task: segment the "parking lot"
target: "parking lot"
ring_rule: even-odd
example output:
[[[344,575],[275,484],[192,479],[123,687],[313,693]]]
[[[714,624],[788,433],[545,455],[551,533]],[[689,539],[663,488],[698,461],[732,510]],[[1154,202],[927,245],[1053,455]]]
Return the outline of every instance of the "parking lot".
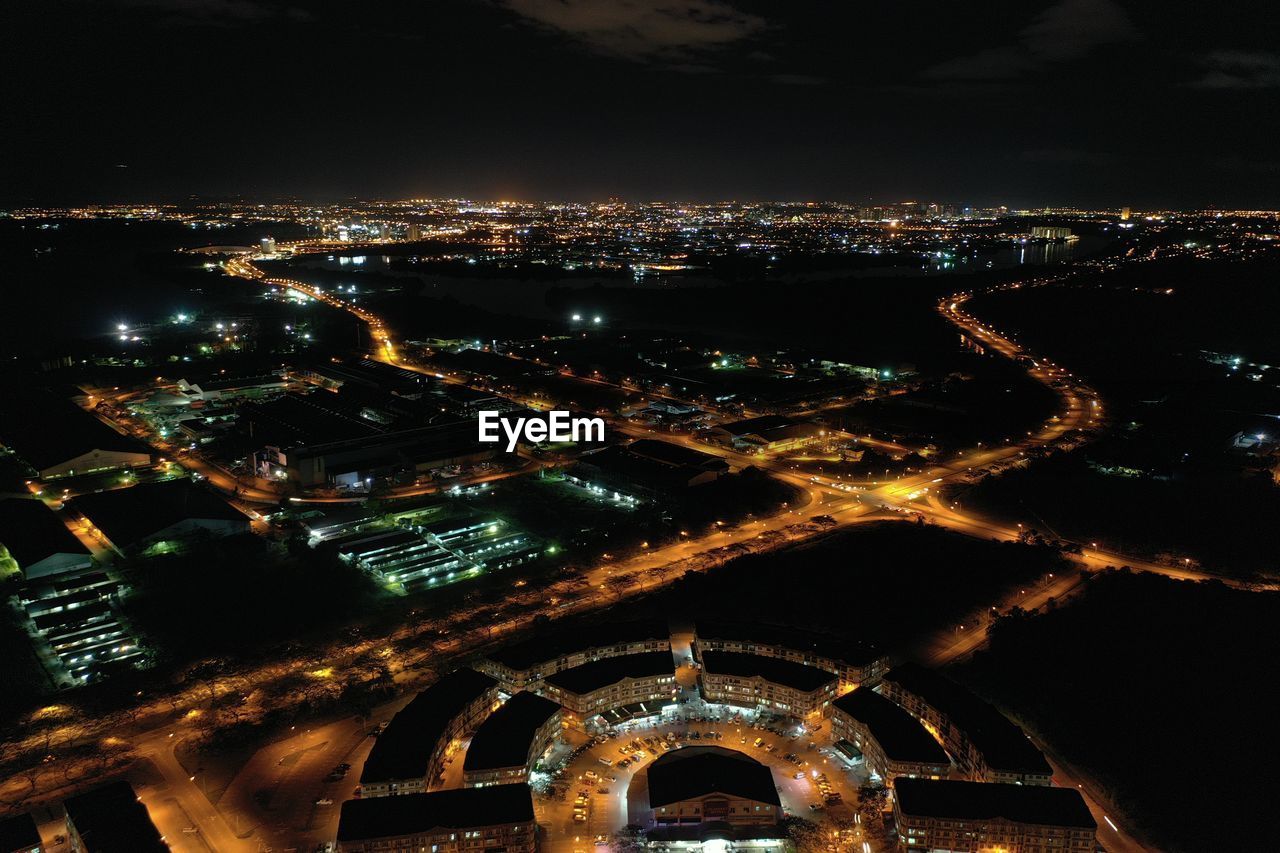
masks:
[[[722,706],[707,706],[696,700],[678,706],[680,710],[625,723],[594,737],[574,732],[571,757],[560,769],[537,780],[534,808],[544,831],[543,848],[553,853],[590,850],[629,823],[648,827],[646,768],[662,753],[688,745],[710,743],[743,752],[771,768],[785,813],[817,820],[826,813],[834,819],[852,822],[858,788],[864,777],[859,766],[852,769],[825,744],[825,726],[810,731],[774,718]]]

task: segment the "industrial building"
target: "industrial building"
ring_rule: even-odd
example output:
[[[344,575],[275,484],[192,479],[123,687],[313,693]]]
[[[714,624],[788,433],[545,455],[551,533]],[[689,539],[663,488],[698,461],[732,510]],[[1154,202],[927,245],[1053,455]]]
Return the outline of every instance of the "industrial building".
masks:
[[[1051,780],[1052,769],[1043,755],[1018,727],[993,707],[964,688],[932,670],[914,663],[903,663],[887,673],[877,689],[884,695],[921,720],[942,742],[963,777],[977,781],[1048,786]]]
[[[901,778],[895,783],[894,812],[900,851],[944,850],[959,853],[1000,850],[1015,851],[1052,851],[1056,853],[1092,853],[1096,848],[1096,822],[1077,789],[961,781]]]
[[[42,481],[97,472],[150,466],[154,460],[151,449],[137,440],[117,432],[91,413],[69,401],[46,392],[38,392],[27,395],[9,392],[0,403],[0,443],[9,448],[34,470]]]
[[[836,696],[838,677],[828,671],[779,658],[753,654],[718,651],[703,651],[701,657],[702,665],[698,675],[699,689],[706,701],[750,708],[758,708],[800,719],[826,717],[831,700]]]
[[[861,688],[840,696],[832,704],[832,737],[838,750],[846,742],[861,752],[871,773],[891,788],[896,777],[940,779],[948,778],[952,762],[942,747],[917,719],[893,702],[869,688]]]
[[[67,509],[118,552],[142,550],[155,543],[174,542],[191,538],[227,536],[250,532],[250,519],[218,495],[186,478],[178,478],[78,496],[67,502]]]
[[[534,853],[538,848],[537,831],[531,791],[525,783],[408,794],[398,797],[348,800],[342,804],[337,834],[336,850],[340,853],[388,853],[392,851],[432,851],[436,853],[461,853],[481,850],[505,853]]]
[[[456,748],[456,742],[475,729],[494,707],[498,697],[498,681],[471,669],[463,668],[449,673],[421,692],[395,715],[376,741],[363,767],[359,782],[360,796],[366,799],[425,792],[441,774],[444,757]]]
[[[24,618],[24,625],[34,641],[37,656],[55,684],[70,687],[90,681],[103,664],[140,661],[144,653],[141,643],[117,609],[118,582],[97,566],[87,548],[68,529],[61,518],[41,501],[29,499],[0,500],[0,575],[5,564],[20,572],[25,581],[17,588],[16,597]]]
[[[767,415],[712,427],[707,434],[708,440],[744,452],[786,452],[806,447],[819,439],[823,430],[815,424],[778,415]]]
[[[441,420],[423,425],[413,421],[379,415],[369,406],[339,399],[340,395],[317,392],[309,395],[289,394],[268,402],[247,404],[240,408],[240,427],[259,448],[255,453],[255,469],[261,477],[287,480],[301,487],[326,486],[367,491],[373,481],[389,478],[416,477],[443,468],[461,468],[493,460],[498,452],[497,446],[478,443],[474,422],[459,419]]]
[[[510,526],[502,519],[467,514],[426,521],[411,514],[403,514],[395,525],[380,517],[365,518],[358,512],[353,524],[326,526],[325,538],[316,539],[315,544],[333,548],[341,558],[373,574],[387,587],[403,593],[413,593],[486,571],[505,569],[541,558],[545,547],[542,541]]]
[[[482,723],[472,738],[464,760],[464,784],[469,787],[525,782],[561,731],[562,708],[559,704],[534,693],[522,691],[511,697]]]
[[[719,457],[669,442],[650,439],[642,439],[625,446],[617,445],[583,456],[571,471],[570,478],[587,486],[596,486],[647,499],[682,496],[693,487],[712,482],[730,469],[728,463]]]
[[[0,501],[0,580],[17,570],[28,580],[91,568],[93,564],[91,553],[70,531],[59,516],[41,501],[33,499],[11,498]]]

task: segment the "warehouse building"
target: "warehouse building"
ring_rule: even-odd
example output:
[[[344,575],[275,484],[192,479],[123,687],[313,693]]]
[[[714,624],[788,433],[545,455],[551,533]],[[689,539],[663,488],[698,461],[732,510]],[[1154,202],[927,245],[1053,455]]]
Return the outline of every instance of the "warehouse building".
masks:
[[[89,569],[94,564],[90,552],[66,526],[58,515],[40,500],[12,498],[0,501],[0,580],[18,570],[29,580]]]
[[[708,433],[708,440],[745,452],[756,452],[761,451],[775,453],[800,449],[813,443],[821,437],[822,429],[815,424],[777,415],[767,415],[715,426]]]
[[[250,532],[250,519],[218,495],[184,477],[78,496],[67,502],[68,510],[119,552],[142,550],[153,544],[178,541],[194,537],[222,537]]]
[[[150,447],[117,432],[91,413],[69,401],[44,392],[29,395],[7,394],[0,404],[0,443],[12,450],[35,471],[42,481],[106,471],[150,466],[154,460]]]
[[[679,497],[693,487],[712,482],[730,469],[728,463],[719,457],[664,441],[643,439],[626,446],[615,445],[582,457],[571,472],[570,479],[585,485],[615,490],[621,493],[653,500],[668,497]]]

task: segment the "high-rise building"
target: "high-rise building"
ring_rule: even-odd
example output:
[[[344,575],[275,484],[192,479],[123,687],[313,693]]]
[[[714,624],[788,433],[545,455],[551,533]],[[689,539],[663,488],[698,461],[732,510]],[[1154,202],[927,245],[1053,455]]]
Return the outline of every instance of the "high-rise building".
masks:
[[[273,237],[267,236],[260,239],[260,250],[263,255],[271,255],[276,253],[276,242]]]
[[[1131,217],[1131,211],[1130,207],[1126,206],[1122,208],[1120,218],[1123,221],[1128,221]]]

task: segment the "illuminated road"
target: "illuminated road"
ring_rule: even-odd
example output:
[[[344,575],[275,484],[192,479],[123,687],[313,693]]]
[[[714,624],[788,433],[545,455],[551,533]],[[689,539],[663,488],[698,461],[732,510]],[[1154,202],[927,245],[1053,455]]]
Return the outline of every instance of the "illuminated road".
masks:
[[[759,519],[652,549],[618,561],[608,560],[584,572],[582,578],[558,583],[549,590],[510,598],[542,603],[538,610],[488,622],[481,633],[463,633],[440,639],[452,624],[461,622],[469,613],[430,625],[406,625],[389,637],[367,639],[330,652],[335,659],[385,643],[399,643],[424,635],[436,638],[415,655],[403,652],[405,668],[428,662],[433,666],[528,626],[537,611],[557,616],[600,609],[638,591],[672,582],[691,569],[706,569],[749,551],[771,550],[818,535],[835,527],[888,517],[908,519],[917,514],[938,525],[983,538],[1016,539],[1020,532],[948,506],[936,498],[939,488],[950,480],[971,478],[975,471],[1023,457],[1029,449],[1066,439],[1100,422],[1102,406],[1095,393],[1057,366],[1041,360],[1030,366],[1030,374],[1054,390],[1062,400],[1062,412],[1039,431],[997,447],[976,449],[899,480],[862,489],[799,474],[784,462],[712,447],[686,437],[662,436],[727,458],[734,466],[756,465],[805,490],[806,503],[765,519]],[[369,325],[378,359],[396,363],[396,349],[384,323],[369,311],[300,283],[266,276],[246,259],[236,258],[225,265],[231,274],[294,290],[355,315]],[[961,310],[967,295],[943,302],[938,308],[948,320],[985,347],[1010,359],[1027,356],[1017,345]],[[172,783],[183,810],[207,838],[219,837],[230,850],[252,849],[237,837],[233,843],[197,786]],[[1178,578],[1205,578],[1202,574],[1088,549],[1080,558],[1082,566],[1095,569],[1122,563]],[[317,789],[315,774],[323,775],[332,759],[325,736],[324,759],[302,763],[306,778],[290,774],[295,799]],[[977,627],[933,654],[938,663],[969,652],[983,642],[985,629]],[[267,769],[249,770],[256,783],[272,777],[270,758],[280,749],[304,757],[310,753],[305,744],[293,749],[286,745],[269,747],[253,759]],[[288,807],[294,820],[261,827],[261,834],[276,839],[299,830],[296,803]],[[261,680],[292,675],[290,663],[262,664]],[[168,738],[171,725],[144,735],[143,743],[166,764],[163,751],[155,747],[156,737]],[[1040,599],[1068,591],[1065,579],[1035,594],[1023,604],[1033,607]],[[323,836],[319,829],[329,821],[307,816],[308,840]],[[338,733],[345,743],[351,724],[337,722],[317,730]],[[831,516],[835,525],[815,525],[806,519],[818,514]],[[233,793],[227,803],[233,809],[245,800]],[[618,428],[633,434],[643,431],[628,424]],[[1128,851],[1122,843],[1112,849]]]

